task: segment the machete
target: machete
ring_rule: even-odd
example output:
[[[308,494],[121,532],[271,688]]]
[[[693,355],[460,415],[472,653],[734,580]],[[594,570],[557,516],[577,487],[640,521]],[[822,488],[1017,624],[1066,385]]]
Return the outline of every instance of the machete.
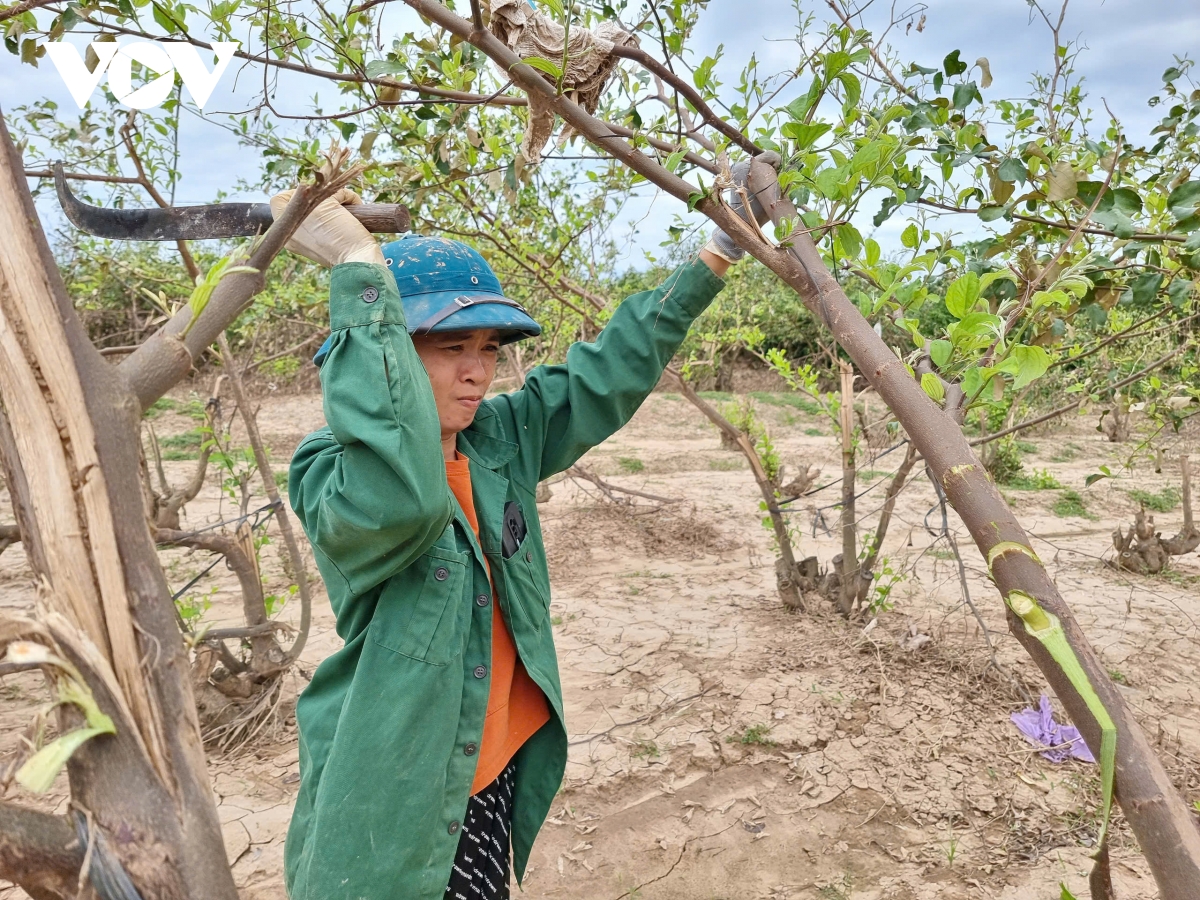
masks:
[[[67,219],[77,228],[89,234],[108,239],[147,241],[197,240],[251,236],[265,232],[274,219],[268,203],[225,203],[197,206],[138,209],[111,209],[93,206],[80,201],[70,190],[60,161],[53,166],[57,196]],[[362,203],[346,207],[371,233],[399,233],[411,230],[411,218],[407,207],[395,204]]]

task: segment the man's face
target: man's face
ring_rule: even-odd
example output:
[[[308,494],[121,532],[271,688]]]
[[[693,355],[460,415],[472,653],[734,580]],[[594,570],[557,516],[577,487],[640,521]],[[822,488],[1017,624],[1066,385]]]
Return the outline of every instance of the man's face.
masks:
[[[434,395],[439,416],[443,441],[469,427],[494,378],[500,344],[500,333],[495,330],[473,330],[469,331],[435,333],[413,337],[414,346],[427,371]]]

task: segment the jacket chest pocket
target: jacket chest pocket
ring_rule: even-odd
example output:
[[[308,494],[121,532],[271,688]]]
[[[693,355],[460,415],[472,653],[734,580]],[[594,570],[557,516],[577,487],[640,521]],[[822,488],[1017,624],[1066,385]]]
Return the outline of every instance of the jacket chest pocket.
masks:
[[[516,612],[524,618],[527,625],[537,633],[541,631],[543,620],[548,618],[548,592],[543,589],[538,572],[542,556],[540,548],[535,548],[535,541],[527,535],[523,542],[509,558],[502,560],[507,597],[510,607],[515,607]]]
[[[462,653],[464,589],[470,554],[434,546],[406,571],[393,579],[380,597],[370,628],[371,637],[377,644],[402,655],[437,666],[446,665]]]

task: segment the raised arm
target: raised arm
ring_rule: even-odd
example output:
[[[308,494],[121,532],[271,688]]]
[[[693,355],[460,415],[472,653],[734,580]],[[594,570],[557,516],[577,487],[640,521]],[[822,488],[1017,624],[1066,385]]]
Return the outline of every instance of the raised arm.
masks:
[[[496,398],[494,405],[520,446],[520,468],[531,483],[568,468],[589,449],[598,444],[625,425],[661,378],[663,371],[683,341],[692,322],[706,309],[724,284],[713,269],[724,267],[725,260],[714,258],[712,266],[699,257],[681,266],[655,290],[636,294],[623,301],[594,343],[577,342],[569,348],[565,364],[539,367],[530,372],[522,389]]]
[[[441,449],[439,418],[428,378],[409,337],[398,290],[375,239],[332,199],[319,207],[287,246],[332,268],[330,288],[331,347],[321,370],[326,428],[308,436],[294,452],[289,475],[289,500],[315,550],[326,582],[340,578],[351,594],[359,594],[384,581],[426,551],[448,525],[452,508]],[[271,202],[286,203],[286,193]]]

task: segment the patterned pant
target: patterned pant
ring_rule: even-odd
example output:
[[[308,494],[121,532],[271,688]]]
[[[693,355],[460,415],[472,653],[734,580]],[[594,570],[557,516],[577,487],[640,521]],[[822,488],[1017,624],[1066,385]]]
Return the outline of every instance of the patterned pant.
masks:
[[[477,794],[470,797],[462,826],[460,839],[444,900],[510,900],[510,834],[512,818],[512,804],[516,766],[515,762],[510,762],[497,779]]]

